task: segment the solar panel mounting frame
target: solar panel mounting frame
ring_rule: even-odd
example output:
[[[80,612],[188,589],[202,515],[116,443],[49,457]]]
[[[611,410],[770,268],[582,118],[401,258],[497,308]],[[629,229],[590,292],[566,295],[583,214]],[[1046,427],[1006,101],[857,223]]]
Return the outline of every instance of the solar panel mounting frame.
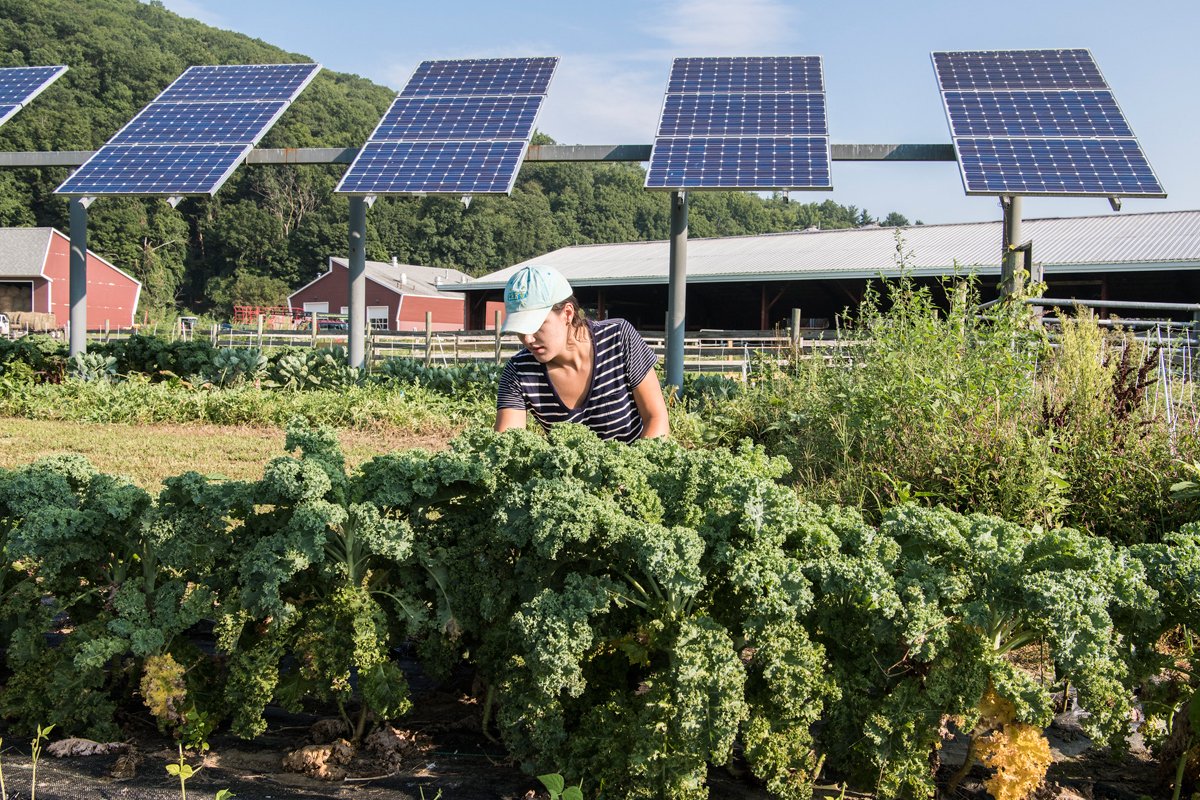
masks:
[[[660,109],[659,124],[644,185],[645,189],[652,191],[832,191],[831,167],[832,157],[828,123],[827,91],[825,86],[823,57],[815,56],[682,57],[674,59]],[[789,139],[796,143],[817,138],[823,139],[824,169],[815,172],[826,176],[822,182],[796,183],[785,181],[716,182],[710,183],[681,178],[675,179],[664,173],[679,172],[656,163],[655,156],[660,144],[674,152],[675,144],[690,139],[694,141],[716,138],[740,139],[748,143],[754,140],[773,139]],[[733,137],[662,135],[668,107],[672,97],[682,95],[713,97],[719,95],[742,99],[775,95],[809,95],[819,98],[823,131],[785,134],[777,132],[762,133],[746,132]],[[701,91],[687,85],[688,77],[676,74],[683,67],[724,61],[746,65],[774,61],[790,61],[815,65],[816,85],[802,88],[780,89],[776,87],[753,91],[744,85],[739,88],[719,91],[714,88],[705,88]],[[791,177],[797,175],[798,171],[791,171]],[[683,90],[672,91],[673,86]],[[737,80],[745,81],[744,75]]]
[[[321,70],[321,64],[302,62],[290,64],[195,65],[187,69],[143,108],[55,190],[55,194],[70,196],[162,196],[174,202],[179,198],[190,196],[213,196],[259,142]],[[155,107],[172,106],[205,106],[217,104],[235,104],[240,102],[279,106],[257,128],[254,134],[234,142],[213,141],[203,142],[183,141],[131,142],[122,140],[128,131]],[[210,147],[228,161],[221,170],[207,173],[210,177],[202,186],[179,182],[167,185],[175,177],[163,176],[159,179],[164,185],[147,179],[130,189],[107,188],[99,178],[82,187],[78,185],[88,174],[86,170],[101,163],[117,148],[141,148],[146,151],[156,151],[165,155],[187,153],[197,147]],[[193,98],[161,100],[197,71],[247,70],[294,67],[300,79],[283,94],[251,100],[198,100]],[[145,161],[129,165],[127,169],[136,171]],[[237,148],[234,156],[230,148]]]
[[[1127,118],[1091,51],[1086,48],[1063,48],[1058,49],[931,51],[931,60],[938,83],[940,96],[950,130],[964,191],[969,196],[987,196],[1008,195],[1058,197],[1099,197],[1113,199],[1122,197],[1166,198],[1166,194]],[[1029,187],[1029,181],[1019,187],[1015,179],[1005,188],[974,188],[960,149],[960,141],[975,141],[983,139],[999,142],[1036,141],[1054,140],[1063,142],[1112,141],[1125,141],[1132,142],[1152,180],[1155,191],[1123,191],[1112,186],[1098,191],[1073,190],[1053,191]],[[1047,97],[1075,92],[1092,92],[1107,93],[1121,120],[1129,132],[1129,136],[998,136],[984,136],[976,134],[961,134],[956,131],[948,95],[952,93],[973,93],[1045,94]],[[946,86],[938,62],[938,55],[980,55],[1006,53],[1018,54],[1057,53],[1085,54],[1088,64],[1094,69],[1096,82],[1088,85],[1020,86]],[[1064,183],[1063,179],[1046,179],[1041,184]]]
[[[510,194],[513,188],[558,64],[558,56],[515,58],[425,60],[417,66],[409,80],[399,92],[336,187],[335,192],[352,196],[369,197],[380,195],[470,197],[475,194]],[[393,138],[375,138],[386,127],[403,127],[400,123],[391,119],[397,106],[403,103],[418,104],[422,101],[446,101],[449,105],[458,100],[536,98],[526,133],[521,137],[456,137],[432,138],[421,136]],[[391,169],[392,176],[399,171],[417,172],[423,164],[435,161],[458,148],[465,149],[486,144],[506,151],[504,158],[513,165],[502,185],[495,180],[473,184],[459,183],[392,179],[386,182],[382,175],[366,186],[364,159],[370,153],[386,149],[416,151],[421,150],[432,155],[427,159],[403,170]],[[431,75],[443,69],[451,70],[457,65],[520,65],[523,61],[540,74],[527,85],[518,83],[519,91],[504,91],[493,88],[474,88],[466,82],[457,84]],[[512,152],[512,145],[519,144],[519,150]]]
[[[51,65],[47,66],[13,67],[0,69],[0,82],[5,72],[20,70],[48,70],[46,75],[35,88],[30,91],[23,93],[20,100],[14,100],[0,104],[0,125],[2,125],[14,116],[69,70],[68,66],[62,65]]]

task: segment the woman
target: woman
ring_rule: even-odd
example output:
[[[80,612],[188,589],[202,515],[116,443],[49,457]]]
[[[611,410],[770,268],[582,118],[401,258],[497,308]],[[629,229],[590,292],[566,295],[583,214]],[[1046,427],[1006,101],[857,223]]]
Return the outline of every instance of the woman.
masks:
[[[586,321],[566,279],[554,268],[530,266],[518,270],[506,284],[504,332],[515,332],[525,347],[506,363],[499,381],[495,430],[524,427],[529,413],[545,428],[557,422],[577,422],[590,428],[602,438],[627,442],[669,434],[667,410],[654,366],[658,358],[632,326],[625,320]]]

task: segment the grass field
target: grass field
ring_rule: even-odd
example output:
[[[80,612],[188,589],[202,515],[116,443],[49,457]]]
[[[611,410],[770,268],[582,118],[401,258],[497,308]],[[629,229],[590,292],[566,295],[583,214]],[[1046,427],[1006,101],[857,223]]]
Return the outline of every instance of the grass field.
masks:
[[[134,425],[103,423],[86,423],[0,418],[0,467],[11,468],[54,454],[73,453],[83,455],[101,472],[128,476],[148,491],[157,492],[163,479],[192,470],[205,474],[235,479],[260,478],[264,464],[283,453],[285,434],[281,429],[214,425]],[[435,449],[445,446],[452,435],[419,435],[404,430],[382,427],[368,430],[338,430],[338,437],[351,468],[379,454],[414,448]]]

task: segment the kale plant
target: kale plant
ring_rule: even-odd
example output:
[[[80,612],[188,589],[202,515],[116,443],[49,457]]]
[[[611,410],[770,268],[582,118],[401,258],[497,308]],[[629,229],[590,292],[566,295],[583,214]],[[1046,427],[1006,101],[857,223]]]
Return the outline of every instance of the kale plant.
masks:
[[[860,780],[874,780],[881,796],[932,793],[941,734],[950,720],[980,736],[1006,724],[1046,726],[1052,717],[1051,693],[1068,681],[1077,688],[1086,732],[1116,747],[1122,747],[1132,714],[1129,674],[1130,641],[1117,622],[1153,612],[1156,594],[1147,583],[1141,565],[1107,541],[1067,529],[1042,532],[983,515],[964,516],[944,509],[927,509],[909,505],[890,511],[877,531],[853,518],[831,527],[843,541],[838,556],[809,564],[808,571],[819,591],[811,626],[826,647],[844,701],[831,711],[825,736],[831,759]],[[1017,665],[1011,655],[1031,646],[1045,664],[1039,676]],[[988,713],[991,695],[1012,709],[1008,714]]]
[[[181,634],[212,611],[213,597],[207,586],[189,579],[190,548],[172,538],[172,528],[158,524],[150,495],[126,480],[98,473],[80,456],[56,456],[4,474],[0,481],[0,518],[7,520],[6,559],[29,579],[4,608],[15,627],[8,651],[8,663],[14,674],[0,696],[0,712],[22,725],[48,721],[67,731],[109,738],[119,735],[114,726],[115,708],[134,694],[129,687],[141,679],[146,668],[174,656],[200,658],[187,650]],[[184,735],[203,737],[193,705],[182,689],[160,721]],[[54,647],[46,634],[59,641]]]
[[[558,768],[589,776],[614,797],[705,798],[707,766],[730,763],[739,743],[749,766],[781,797],[808,797],[819,766],[809,729],[831,694],[821,648],[810,642],[799,622],[812,597],[798,558],[785,554],[785,543],[805,547],[804,508],[777,479],[787,467],[755,450],[699,452],[663,440],[630,446],[601,441],[581,426],[558,426],[545,438],[529,432],[478,432],[461,437],[447,453],[376,460],[362,469],[366,495],[385,509],[415,507],[410,519],[437,591],[432,629],[446,653],[469,653],[494,697],[501,736],[532,775]]]
[[[264,731],[263,708],[274,699],[295,710],[308,700],[335,702],[359,741],[372,714],[377,719],[395,718],[408,710],[407,684],[398,666],[388,657],[397,632],[388,611],[398,600],[392,573],[408,561],[412,548],[410,527],[404,519],[382,517],[373,505],[351,501],[344,461],[331,430],[291,426],[286,439],[287,449],[300,451],[299,457],[285,456],[268,463],[262,479],[246,489],[255,502],[228,511],[236,533],[229,538],[228,573],[233,579],[225,589],[218,625],[218,645],[231,656],[225,698],[233,712],[233,731],[248,738]],[[348,705],[358,699],[358,713],[352,719]],[[289,658],[296,662],[295,669],[283,669]]]

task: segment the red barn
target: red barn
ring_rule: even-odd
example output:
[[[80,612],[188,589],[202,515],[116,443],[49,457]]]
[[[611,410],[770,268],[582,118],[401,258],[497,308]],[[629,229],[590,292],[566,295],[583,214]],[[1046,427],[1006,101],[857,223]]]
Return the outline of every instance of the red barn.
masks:
[[[465,273],[452,269],[367,261],[365,267],[367,282],[366,295],[367,317],[373,327],[381,330],[404,331],[425,330],[426,311],[432,313],[433,330],[462,330],[464,323],[464,301],[462,293],[440,290],[445,286],[462,283],[471,280]],[[347,258],[330,257],[328,270],[308,284],[289,295],[289,305],[309,313],[347,314],[349,303],[348,270]]]
[[[70,298],[70,242],[67,236],[53,228],[0,228],[0,312],[28,311],[53,314],[60,328],[69,321]],[[89,250],[87,254],[87,320],[90,329],[99,330],[109,327],[128,327],[133,326],[142,283]]]

